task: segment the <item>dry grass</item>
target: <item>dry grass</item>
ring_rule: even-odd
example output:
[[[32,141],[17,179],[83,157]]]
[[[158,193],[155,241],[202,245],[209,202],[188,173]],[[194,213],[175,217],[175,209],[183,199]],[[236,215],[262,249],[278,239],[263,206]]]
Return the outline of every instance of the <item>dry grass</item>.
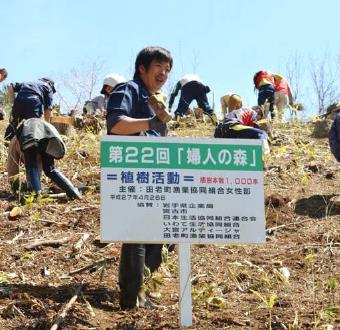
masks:
[[[265,176],[266,210],[267,239],[266,245],[248,246],[217,246],[209,245],[192,247],[193,303],[194,329],[339,329],[339,285],[340,205],[334,201],[334,196],[339,194],[340,173],[339,166],[329,153],[327,139],[311,139],[311,125],[297,125],[274,126],[278,137],[266,162],[267,168]],[[85,282],[80,295],[62,323],[62,329],[178,329],[178,272],[177,255],[172,252],[158,273],[146,281],[149,288],[166,308],[157,311],[135,310],[127,313],[119,309],[117,297],[117,273],[120,244],[101,244],[98,239],[99,233],[100,202],[99,187],[100,172],[99,163],[99,136],[80,132],[76,136],[67,138],[68,153],[64,159],[57,162],[58,167],[79,186],[86,186],[86,193],[82,201],[53,201],[46,199],[36,203],[28,201],[22,206],[17,198],[10,195],[5,172],[6,149],[0,140],[0,217],[2,225],[0,237],[0,329],[49,329],[80,283]],[[196,137],[213,137],[213,127],[209,124],[189,124],[189,128],[185,124],[171,132],[171,136]],[[57,240],[63,238],[69,238],[65,242],[55,246],[42,246],[27,250],[27,245],[38,240]],[[75,250],[74,246],[86,232],[90,235],[80,250]],[[8,213],[16,206],[21,208],[22,214],[10,219]],[[44,188],[53,190],[51,183],[44,180]],[[0,131],[4,132],[4,122],[0,122]]]

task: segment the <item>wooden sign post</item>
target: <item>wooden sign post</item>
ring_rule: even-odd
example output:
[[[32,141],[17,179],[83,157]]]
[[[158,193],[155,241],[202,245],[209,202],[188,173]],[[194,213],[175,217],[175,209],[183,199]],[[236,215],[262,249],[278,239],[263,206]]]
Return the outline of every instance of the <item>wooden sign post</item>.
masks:
[[[265,235],[262,149],[261,142],[257,140],[233,139],[197,139],[114,136],[105,136],[101,142],[101,241],[106,242],[118,241],[129,243],[179,243],[180,293],[180,321],[182,326],[190,326],[192,322],[190,244],[222,244],[265,243]]]

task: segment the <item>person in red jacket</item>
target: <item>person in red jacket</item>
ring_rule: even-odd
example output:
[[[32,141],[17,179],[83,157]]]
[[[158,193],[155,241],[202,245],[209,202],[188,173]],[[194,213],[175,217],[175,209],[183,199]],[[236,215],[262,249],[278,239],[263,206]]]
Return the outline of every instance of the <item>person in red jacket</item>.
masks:
[[[277,74],[278,73],[273,73],[275,83],[274,88],[275,92],[274,97],[275,99],[274,104],[276,105],[278,121],[284,122],[284,114],[285,110],[289,105],[292,106],[293,104],[293,98],[290,86],[287,79],[281,75]]]
[[[275,116],[274,111],[274,103],[275,97],[274,99],[275,89],[275,82],[274,77],[272,73],[268,71],[259,71],[257,72],[256,72],[253,78],[254,86],[256,87],[254,88],[258,90],[258,105],[263,106],[267,101],[269,104],[269,109],[271,116],[273,120]]]
[[[264,154],[268,154],[270,151],[266,132],[260,129],[257,121],[263,117],[263,113],[262,108],[256,106],[256,111],[252,108],[243,108],[237,109],[232,111],[227,114],[222,122],[218,124],[214,134],[215,139],[216,138],[259,139],[262,140]]]

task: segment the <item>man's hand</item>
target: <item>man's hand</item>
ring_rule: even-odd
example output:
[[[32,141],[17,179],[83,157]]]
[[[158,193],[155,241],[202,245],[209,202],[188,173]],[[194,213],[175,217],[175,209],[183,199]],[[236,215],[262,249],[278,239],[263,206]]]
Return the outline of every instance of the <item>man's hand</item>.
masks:
[[[167,130],[167,125],[157,118],[157,116],[155,116],[150,119],[149,120],[149,128],[150,130],[154,130],[160,133],[161,133],[162,136],[165,136],[163,135]]]
[[[5,141],[10,141],[15,135],[15,130],[14,126],[10,123],[9,123],[5,131],[4,138]]]
[[[44,112],[44,117],[45,121],[50,122],[51,120],[51,116],[52,110],[50,108],[46,108]]]
[[[13,104],[15,98],[15,94],[14,89],[12,84],[10,84],[7,86],[7,90],[10,102]]]

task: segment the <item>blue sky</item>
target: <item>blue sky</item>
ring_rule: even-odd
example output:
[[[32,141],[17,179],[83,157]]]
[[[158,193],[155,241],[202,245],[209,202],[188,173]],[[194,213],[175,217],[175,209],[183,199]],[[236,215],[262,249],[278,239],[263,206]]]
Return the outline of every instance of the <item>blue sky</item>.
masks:
[[[2,3],[2,45],[0,67],[4,67],[10,72],[6,83],[17,81],[33,80],[48,74],[55,80],[60,92],[67,94],[65,87],[59,78],[68,75],[74,67],[79,70],[93,63],[100,63],[102,68],[95,94],[99,93],[103,76],[108,73],[117,72],[128,78],[132,77],[135,57],[139,50],[148,45],[160,45],[170,50],[174,58],[174,65],[166,91],[185,73],[196,73],[209,85],[212,91],[209,96],[210,100],[214,97],[216,110],[219,110],[219,97],[229,91],[236,92],[242,96],[247,106],[256,104],[257,97],[253,90],[252,75],[261,68],[285,74],[287,63],[296,55],[301,58],[303,95],[299,101],[305,103],[309,114],[318,112],[314,103],[309,71],[311,58],[316,61],[327,56],[331,64],[340,53],[340,37],[338,23],[338,16],[340,12],[340,1],[334,0],[315,1],[311,0],[262,1],[258,0],[180,0],[156,1],[72,0],[13,0]]]

